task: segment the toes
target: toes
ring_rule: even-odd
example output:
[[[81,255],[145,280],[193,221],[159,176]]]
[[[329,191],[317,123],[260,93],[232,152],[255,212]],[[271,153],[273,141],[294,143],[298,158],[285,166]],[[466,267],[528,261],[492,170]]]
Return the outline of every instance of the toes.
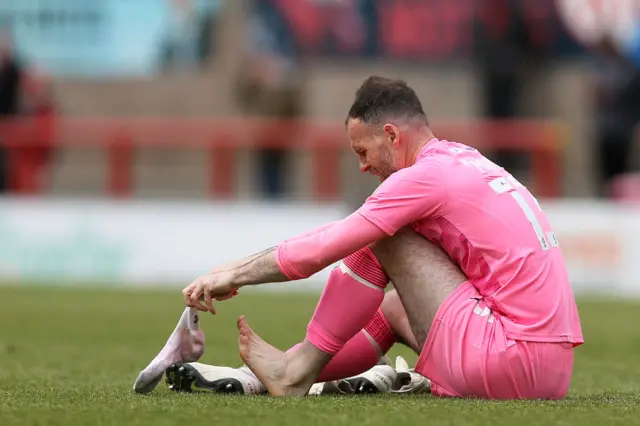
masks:
[[[252,331],[247,322],[245,316],[240,316],[237,322],[237,326],[239,331],[241,335],[244,335],[249,336],[252,332]]]
[[[247,355],[247,351],[249,346],[248,337],[244,336],[245,335],[240,335],[238,341],[239,356],[247,363],[248,358]]]
[[[242,315],[238,317],[237,324],[237,328],[240,330],[244,327],[246,326],[246,317],[243,315]]]

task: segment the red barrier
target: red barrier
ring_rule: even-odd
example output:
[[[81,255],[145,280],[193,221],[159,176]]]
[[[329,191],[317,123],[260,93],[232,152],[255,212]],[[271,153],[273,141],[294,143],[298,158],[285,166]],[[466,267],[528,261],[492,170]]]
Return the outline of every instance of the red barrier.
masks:
[[[212,198],[233,198],[237,148],[274,147],[311,150],[313,154],[313,192],[317,199],[336,199],[340,193],[340,152],[349,149],[343,124],[313,121],[281,121],[235,118],[179,118],[175,117],[131,118],[65,118],[57,119],[54,125],[27,118],[9,121],[0,121],[0,143],[15,151],[28,147],[69,146],[99,146],[108,150],[108,192],[113,196],[128,196],[134,184],[132,176],[135,148],[145,146],[199,148],[209,149],[210,178],[209,187]],[[527,153],[532,159],[533,190],[540,197],[560,197],[562,141],[562,128],[556,122],[532,120],[492,122],[488,121],[467,121],[435,120],[434,131],[439,138],[458,141],[482,149],[498,149]],[[20,160],[20,156],[10,156],[12,175],[28,175],[30,165]]]

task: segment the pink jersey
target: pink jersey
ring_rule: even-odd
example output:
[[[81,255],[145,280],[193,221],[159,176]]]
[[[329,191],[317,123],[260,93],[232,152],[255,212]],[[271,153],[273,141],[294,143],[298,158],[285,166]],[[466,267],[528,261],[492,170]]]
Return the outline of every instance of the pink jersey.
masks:
[[[475,286],[489,308],[502,317],[506,336],[515,340],[584,343],[575,300],[559,245],[547,218],[530,192],[506,171],[481,155],[476,149],[460,144],[434,139],[421,150],[415,165],[396,172],[383,183],[357,212],[390,235],[410,223],[415,231],[443,248]]]
[[[584,343],[577,309],[560,247],[546,217],[529,191],[502,168],[489,161],[476,150],[465,145],[433,139],[421,151],[414,165],[396,172],[383,182],[361,208],[347,218],[285,242],[278,247],[278,262],[282,271],[292,279],[308,276],[349,254],[408,225],[431,241],[441,246],[466,275],[482,296],[486,305],[501,317],[506,337],[515,340]]]

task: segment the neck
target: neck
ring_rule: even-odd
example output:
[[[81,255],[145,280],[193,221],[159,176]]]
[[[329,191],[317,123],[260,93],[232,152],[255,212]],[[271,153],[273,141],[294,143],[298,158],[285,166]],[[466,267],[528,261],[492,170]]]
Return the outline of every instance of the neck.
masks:
[[[421,150],[434,138],[434,134],[429,130],[425,131],[427,132],[422,132],[419,138],[416,138],[415,143],[412,144],[412,148],[408,150],[406,161],[407,166],[411,166],[415,164],[418,156]]]

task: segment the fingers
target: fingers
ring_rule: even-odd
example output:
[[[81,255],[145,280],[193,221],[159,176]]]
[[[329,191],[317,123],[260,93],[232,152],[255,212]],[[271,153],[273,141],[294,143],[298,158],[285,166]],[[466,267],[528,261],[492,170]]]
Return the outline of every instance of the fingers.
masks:
[[[216,312],[213,306],[212,299],[210,291],[205,290],[204,293],[204,298],[206,309],[214,315],[216,314]]]
[[[186,306],[191,307],[192,307],[190,296],[197,284],[196,280],[182,290],[183,299]]]
[[[209,275],[198,278],[182,290],[183,299],[186,306],[195,308],[201,311],[208,311],[215,315],[216,311],[213,304],[213,300],[225,300],[235,296],[238,292],[237,289],[227,290],[228,285],[223,284],[217,279],[221,278]]]
[[[189,299],[191,304],[190,306],[194,307],[200,311],[204,312],[208,310],[206,306],[202,304],[201,300],[202,300],[205,293],[207,293],[205,284],[202,279],[198,279],[197,284],[191,294]]]
[[[192,283],[187,287],[183,291],[183,298],[185,302],[186,306],[195,308],[201,311],[208,311],[207,307],[202,304],[200,300],[203,295],[205,284],[199,277],[197,280]]]

